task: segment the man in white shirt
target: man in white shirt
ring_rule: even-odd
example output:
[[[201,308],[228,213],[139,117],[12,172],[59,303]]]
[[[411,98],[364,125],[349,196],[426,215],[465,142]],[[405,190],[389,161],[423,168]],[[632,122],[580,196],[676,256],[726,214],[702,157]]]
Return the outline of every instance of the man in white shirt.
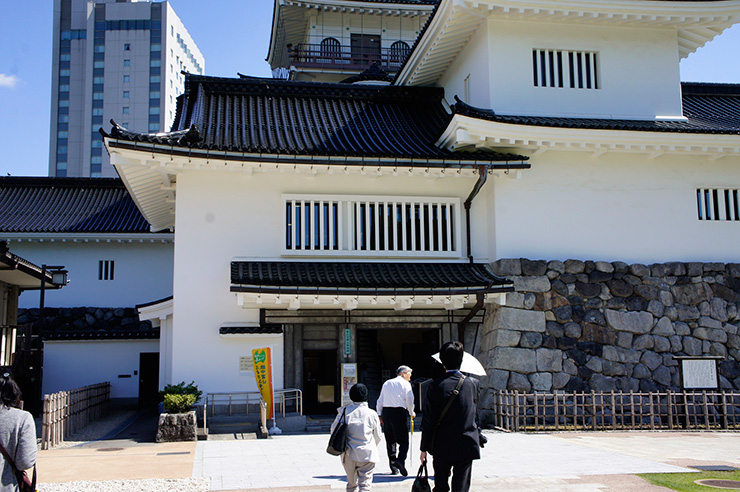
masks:
[[[408,475],[405,465],[409,444],[408,415],[415,418],[414,407],[414,396],[410,382],[412,371],[410,367],[403,365],[397,369],[397,376],[385,382],[382,387],[380,395],[377,400],[376,409],[383,427],[391,471],[394,475],[399,472],[404,476]]]

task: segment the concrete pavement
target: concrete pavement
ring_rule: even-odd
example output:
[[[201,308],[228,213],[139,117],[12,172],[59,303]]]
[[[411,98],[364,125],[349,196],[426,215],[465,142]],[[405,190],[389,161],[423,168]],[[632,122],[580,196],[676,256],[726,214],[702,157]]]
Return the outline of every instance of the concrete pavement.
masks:
[[[633,474],[665,472],[692,473],[691,465],[726,465],[740,467],[740,432],[622,432],[527,434],[516,434],[488,431],[489,443],[482,452],[482,459],[473,463],[473,490],[477,492],[500,491],[548,491],[575,492],[598,491],[658,491],[666,489],[650,486]],[[41,483],[75,480],[93,480],[210,477],[211,490],[256,492],[263,490],[283,492],[344,489],[346,484],[340,460],[324,452],[329,434],[274,435],[270,440],[213,440],[184,443],[159,443],[125,440],[98,441],[81,447],[39,452],[39,477]],[[376,470],[374,489],[387,492],[409,491],[414,477],[391,476],[384,459]],[[410,474],[414,475],[418,465],[418,433],[414,436],[413,457],[407,464]]]

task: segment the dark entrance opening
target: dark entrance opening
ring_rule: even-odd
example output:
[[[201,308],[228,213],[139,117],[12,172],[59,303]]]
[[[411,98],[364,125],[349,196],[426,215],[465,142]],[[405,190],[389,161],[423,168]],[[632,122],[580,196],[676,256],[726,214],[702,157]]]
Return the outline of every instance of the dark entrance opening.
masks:
[[[328,350],[304,350],[303,371],[304,378],[303,385],[303,394],[304,412],[308,414],[321,415],[335,415],[339,402],[337,395],[339,376],[337,372],[337,349]]]
[[[159,403],[159,398],[158,394],[159,386],[159,353],[140,353],[139,376],[139,408],[147,408],[155,405]]]
[[[354,64],[358,64],[364,66],[369,66],[375,62],[379,62],[381,57],[381,40],[379,35],[359,34],[351,34],[351,54]]]
[[[401,365],[407,365],[413,369],[412,382],[415,389],[415,399],[418,414],[421,396],[417,386],[423,381],[431,379],[440,375],[443,368],[430,357],[439,350],[440,329],[405,329],[393,328],[391,329],[357,329],[357,344],[359,380],[368,386],[369,392],[369,406],[374,407],[382,385],[385,380],[395,377],[396,369]]]

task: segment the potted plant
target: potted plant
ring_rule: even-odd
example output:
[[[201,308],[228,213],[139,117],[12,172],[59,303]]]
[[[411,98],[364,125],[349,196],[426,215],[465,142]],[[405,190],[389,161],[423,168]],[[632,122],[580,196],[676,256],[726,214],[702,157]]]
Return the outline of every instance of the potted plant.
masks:
[[[196,431],[197,421],[195,413],[191,408],[201,397],[202,393],[194,382],[187,384],[183,382],[176,385],[167,385],[160,393],[160,398],[162,402],[162,413],[160,413],[156,438],[156,442],[188,441],[197,439]]]

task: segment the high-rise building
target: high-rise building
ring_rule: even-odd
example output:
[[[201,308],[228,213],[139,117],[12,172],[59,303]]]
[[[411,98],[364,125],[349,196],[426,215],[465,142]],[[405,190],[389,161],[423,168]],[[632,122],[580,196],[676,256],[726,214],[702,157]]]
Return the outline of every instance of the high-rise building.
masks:
[[[54,0],[54,23],[49,175],[61,177],[107,177],[116,175],[103,148],[101,135],[98,130],[112,119],[123,126],[134,130],[153,133],[168,130],[175,117],[177,96],[183,92],[184,71],[196,74],[204,73],[204,59],[195,43],[169,3],[140,0]]]

